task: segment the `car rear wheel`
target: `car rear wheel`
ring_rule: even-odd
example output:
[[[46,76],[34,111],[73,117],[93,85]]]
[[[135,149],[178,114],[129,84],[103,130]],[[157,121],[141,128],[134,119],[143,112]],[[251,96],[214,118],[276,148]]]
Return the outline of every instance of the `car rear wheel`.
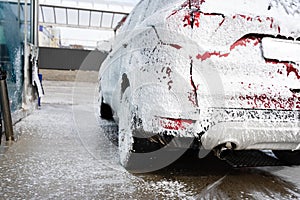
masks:
[[[125,92],[122,101],[120,111],[121,109],[119,120],[119,137],[118,141],[120,161],[121,164],[124,168],[129,169],[131,165],[131,161],[134,153],[133,144],[134,143],[133,136],[131,128],[131,115],[129,99],[129,94],[128,96],[129,90]]]
[[[273,151],[273,152],[278,159],[283,162],[289,165],[300,165],[300,151],[298,150],[294,151],[282,150],[275,150],[277,151]]]
[[[112,120],[113,118],[112,110],[110,106],[107,104],[103,102],[103,98],[101,98],[100,109],[100,114],[101,118],[109,120]]]
[[[120,161],[121,164],[124,168],[133,173],[142,173],[151,171],[157,169],[156,165],[161,164],[156,161],[160,158],[154,152],[161,149],[167,144],[174,138],[172,136],[168,136],[154,135],[149,138],[145,137],[150,134],[146,132],[140,128],[135,127],[135,114],[130,103],[131,102],[130,93],[130,89],[126,89],[122,101],[119,116],[119,131],[118,142]],[[162,153],[165,154],[165,152]]]

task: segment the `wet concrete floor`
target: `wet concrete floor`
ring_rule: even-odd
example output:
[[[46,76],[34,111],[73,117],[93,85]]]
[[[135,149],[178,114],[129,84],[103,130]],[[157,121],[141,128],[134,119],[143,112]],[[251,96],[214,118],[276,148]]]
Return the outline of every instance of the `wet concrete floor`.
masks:
[[[277,167],[245,168],[235,169],[213,157],[208,157],[199,161],[193,154],[187,154],[172,165],[157,172],[146,174],[130,174],[121,167],[118,160],[118,149],[104,136],[118,130],[114,123],[99,119],[97,115],[97,83],[87,82],[44,81],[45,90],[47,95],[43,99],[42,107],[20,122],[14,128],[18,141],[12,144],[2,144],[0,151],[0,199],[300,199],[300,167]]]

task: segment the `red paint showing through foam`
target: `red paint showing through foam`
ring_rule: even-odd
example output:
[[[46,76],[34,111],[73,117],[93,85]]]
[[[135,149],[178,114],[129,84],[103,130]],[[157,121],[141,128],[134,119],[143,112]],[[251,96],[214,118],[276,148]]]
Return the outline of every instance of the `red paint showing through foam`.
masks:
[[[234,50],[235,48],[239,46],[244,46],[245,48],[248,44],[253,43],[253,46],[258,46],[256,45],[260,44],[261,40],[260,38],[252,37],[245,37],[247,38],[242,38],[230,46],[230,51]],[[212,57],[213,56],[217,56],[221,58],[222,57],[228,57],[230,54],[230,52],[226,53],[223,53],[215,51],[213,52],[206,52],[203,54],[199,54],[195,57],[198,59],[202,61],[204,61]]]
[[[195,27],[193,26],[199,27],[200,25],[200,18],[201,14],[205,14],[200,11],[201,4],[205,3],[205,0],[187,0],[180,6],[182,7],[178,9],[173,11],[171,15],[167,17],[167,19],[176,14],[181,10],[186,9],[187,11],[186,15],[185,15],[183,20],[184,24],[184,27],[188,26]]]
[[[186,126],[193,124],[196,121],[192,120],[182,119],[163,118],[160,118],[160,122],[159,122],[161,126],[165,129],[172,130],[177,130],[175,131],[182,130],[186,129]]]
[[[200,4],[201,6],[204,2],[205,4],[205,0],[188,0],[184,2],[179,9],[173,11],[171,15],[167,17],[167,19],[176,14],[181,10],[189,8],[190,10],[193,7],[197,9],[200,9]]]
[[[188,26],[189,25],[193,27],[194,26],[200,27],[200,18],[201,14],[204,15],[221,15],[223,16],[223,20],[219,23],[219,26],[222,26],[226,19],[224,15],[220,14],[215,14],[205,13],[201,12],[200,8],[203,3],[207,0],[188,0],[183,3],[179,9],[173,11],[170,16],[167,17],[168,20],[171,16],[178,14],[177,13],[180,11],[184,9],[188,10],[188,11],[184,17],[183,22],[185,22],[184,27]],[[259,21],[257,22],[261,23],[264,21],[269,21],[270,23],[270,27],[271,29],[276,28],[279,34],[281,33],[281,27],[278,25],[274,23],[274,18],[272,17],[265,17],[263,20],[263,17],[257,16],[254,17],[241,14],[237,14],[231,17],[234,19],[241,18],[246,20],[249,21]]]
[[[235,48],[239,46],[243,46],[245,47],[252,42],[253,42],[253,46],[256,46],[261,43],[261,39],[260,38],[252,37],[254,36],[250,37],[242,38],[237,41],[233,44],[231,45],[230,50],[231,51],[235,49]]]
[[[183,47],[177,44],[170,44],[168,45],[179,50],[180,49]]]
[[[200,20],[201,12],[197,11],[192,11],[194,12],[188,13],[184,16],[183,22],[185,22],[184,27],[189,26],[194,26],[199,27],[200,25]]]
[[[223,16],[223,20],[219,23],[219,27],[221,27],[225,21],[226,18]]]
[[[199,89],[199,87],[200,85],[195,86],[195,84],[193,80],[192,81],[192,77],[191,75],[191,80],[190,80],[192,88],[193,88],[192,92],[188,92],[188,98],[191,103],[195,106],[198,106],[197,92]]]
[[[292,110],[296,108],[296,109],[300,109],[300,97],[299,97],[294,94],[293,95],[292,97],[286,97],[284,98],[280,96],[276,95],[271,97],[272,96],[267,96],[266,94],[258,95],[254,94],[256,95],[252,95],[240,96],[239,99],[241,101],[246,101],[248,105],[252,106],[253,109],[259,109],[263,108],[268,109],[281,109]]]
[[[293,64],[291,63],[284,63],[285,67],[286,65],[287,74],[289,77],[290,73],[294,73],[296,75],[297,79],[300,79],[300,77],[299,70],[295,68]]]
[[[206,16],[222,16],[223,18],[221,22],[220,21],[219,26],[222,26],[225,21],[225,17],[221,14],[206,13],[199,11],[192,11],[192,12],[185,15],[183,22],[187,22],[184,25],[184,27],[189,26],[187,25],[193,26],[191,25],[198,27],[200,26],[200,19],[201,15]]]
[[[233,19],[237,19],[239,17],[248,21],[257,21],[261,23],[263,22],[262,16],[261,18],[260,16],[252,17],[240,14],[236,14],[238,15],[234,15],[233,18]],[[274,18],[270,17],[267,17],[263,20],[271,22],[270,23],[270,27],[271,29],[275,27],[277,27],[277,30],[280,35],[281,30],[280,26],[275,24],[274,22]]]
[[[213,51],[215,52],[205,52],[203,55],[199,54],[196,56],[196,58],[202,61],[206,60],[213,56],[217,56],[221,58],[222,57],[228,57],[230,53],[221,54],[220,52]]]
[[[161,41],[161,44],[164,45],[170,46],[179,50],[180,49],[183,47],[177,44],[172,44],[166,43]]]
[[[276,65],[281,64],[285,67],[287,72],[287,76],[290,76],[291,73],[294,73],[297,79],[300,79],[300,74],[299,69],[296,68],[295,64],[288,62],[283,62],[272,60],[266,60],[266,63],[268,63]],[[280,74],[283,74],[281,70],[278,70],[279,75]]]

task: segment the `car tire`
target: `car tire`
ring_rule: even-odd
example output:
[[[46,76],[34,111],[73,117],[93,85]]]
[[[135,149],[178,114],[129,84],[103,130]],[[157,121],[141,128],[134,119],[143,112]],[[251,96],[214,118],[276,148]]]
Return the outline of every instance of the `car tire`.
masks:
[[[298,150],[294,151],[282,150],[275,150],[277,151],[273,151],[274,155],[282,162],[285,164],[292,165],[300,165],[300,151]]]
[[[101,98],[100,109],[100,114],[101,118],[108,120],[112,120],[113,118],[112,110],[110,106],[107,104],[103,102],[103,98]]]
[[[128,171],[132,173],[144,173],[156,171],[168,166],[181,157],[192,144],[195,139],[187,138],[177,138],[168,134],[148,132],[143,129],[142,124],[138,116],[132,103],[131,92],[130,88],[127,88],[124,93],[121,104],[119,116],[119,130],[118,143],[121,165]]]
[[[154,161],[159,158],[150,153],[162,148],[164,145],[157,142],[152,142],[147,138],[142,137],[148,134],[141,129],[135,127],[134,121],[134,117],[135,113],[130,103],[131,102],[130,93],[130,87],[124,93],[124,97],[123,95],[120,111],[121,109],[119,120],[119,129],[118,144],[120,160],[121,165],[128,171],[132,173],[142,173],[152,171]],[[165,137],[157,135],[153,137],[161,137],[160,139],[166,141],[166,143],[173,139],[170,137]]]
[[[128,93],[130,92],[127,89],[122,99],[121,105],[121,109],[119,120],[119,131],[118,142],[119,152],[120,162],[122,166],[127,170],[130,166],[130,161],[133,154],[133,143],[134,143],[133,139],[133,135],[131,129],[131,122],[130,105],[129,101],[130,101]]]

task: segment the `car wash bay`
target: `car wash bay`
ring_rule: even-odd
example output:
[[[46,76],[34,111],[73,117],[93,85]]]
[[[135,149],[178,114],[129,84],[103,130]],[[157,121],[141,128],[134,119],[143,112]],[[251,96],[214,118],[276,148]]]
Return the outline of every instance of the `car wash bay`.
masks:
[[[200,160],[194,152],[188,152],[176,162],[168,167],[159,171],[146,174],[132,174],[123,169],[119,163],[119,157],[118,148],[108,139],[107,135],[116,134],[119,129],[114,122],[100,119],[98,107],[98,69],[106,54],[99,51],[88,51],[80,49],[55,49],[46,47],[40,49],[40,72],[43,76],[43,83],[45,95],[41,100],[41,107],[32,111],[13,126],[16,142],[7,142],[3,139],[0,149],[0,199],[300,199],[300,166],[251,167],[234,168],[212,156]],[[20,109],[22,105],[22,89],[24,85],[23,81],[22,60],[18,59],[21,55],[22,42],[24,38],[18,38],[23,30],[19,30],[13,16],[6,14],[0,17],[0,28],[1,62],[6,64],[5,69],[10,73],[7,80],[12,111]],[[10,6],[5,8],[5,12],[13,13]],[[21,21],[21,28],[25,27],[25,22]],[[10,35],[10,41],[3,37]]]
[[[235,169],[212,157],[200,160],[192,154],[188,154],[170,167],[153,173],[136,175],[126,172],[120,165],[118,161],[118,149],[109,141],[105,135],[117,131],[117,126],[112,122],[102,120],[98,117],[97,98],[97,72],[80,71],[75,73],[71,71],[47,70],[43,72],[45,78],[43,82],[46,95],[42,100],[42,105],[40,109],[36,110],[30,115],[15,125],[14,130],[18,142],[1,146],[0,157],[0,194],[3,199],[134,199],[219,199],[260,199],[264,198],[287,199],[300,199],[300,167],[281,167],[245,168]],[[64,80],[61,75],[67,77],[68,81]]]

